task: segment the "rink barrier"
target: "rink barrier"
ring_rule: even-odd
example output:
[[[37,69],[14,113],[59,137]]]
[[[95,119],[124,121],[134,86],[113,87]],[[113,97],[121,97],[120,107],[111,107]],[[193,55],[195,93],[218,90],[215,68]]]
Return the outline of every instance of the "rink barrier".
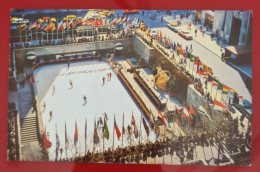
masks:
[[[151,120],[151,115],[148,109],[144,103],[132,87],[123,74],[122,73],[120,68],[118,71],[118,75],[121,80],[124,84],[128,90],[132,95],[135,100],[141,109],[149,120],[151,123],[150,118]]]

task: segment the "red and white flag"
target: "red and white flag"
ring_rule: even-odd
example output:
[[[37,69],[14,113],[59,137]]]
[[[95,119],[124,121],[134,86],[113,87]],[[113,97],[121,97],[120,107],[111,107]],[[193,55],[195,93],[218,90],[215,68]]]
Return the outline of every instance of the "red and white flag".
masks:
[[[191,120],[190,113],[187,107],[184,105],[183,114],[187,119]]]

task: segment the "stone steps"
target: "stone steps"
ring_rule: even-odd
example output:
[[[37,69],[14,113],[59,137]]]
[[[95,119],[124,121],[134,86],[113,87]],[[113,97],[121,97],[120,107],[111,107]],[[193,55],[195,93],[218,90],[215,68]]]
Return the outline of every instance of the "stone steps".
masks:
[[[21,128],[21,142],[22,144],[30,142],[38,141],[37,130],[37,124],[36,117],[26,117],[28,118],[24,118],[20,120]]]

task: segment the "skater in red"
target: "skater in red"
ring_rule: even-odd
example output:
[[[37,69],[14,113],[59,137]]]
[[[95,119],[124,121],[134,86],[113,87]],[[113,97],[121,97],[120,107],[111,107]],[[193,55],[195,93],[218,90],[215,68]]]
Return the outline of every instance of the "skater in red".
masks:
[[[52,117],[52,113],[53,113],[51,109],[49,113],[50,117],[51,119]]]
[[[109,76],[111,82],[112,73],[110,71]]]

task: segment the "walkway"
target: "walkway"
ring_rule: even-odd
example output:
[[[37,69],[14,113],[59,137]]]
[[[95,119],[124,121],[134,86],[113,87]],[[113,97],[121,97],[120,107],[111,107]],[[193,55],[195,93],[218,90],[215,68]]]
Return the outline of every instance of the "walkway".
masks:
[[[31,83],[27,80],[25,82],[25,86],[21,89],[18,84],[17,86],[18,90],[16,91],[10,91],[9,94],[9,101],[12,102],[16,102],[20,115],[20,121],[21,131],[20,129],[21,137],[20,135],[21,141],[21,160],[28,161],[41,161],[43,160],[43,156],[41,152],[41,148],[39,144],[37,134],[37,130],[36,111],[33,111],[32,103],[33,99],[33,96],[31,87]],[[16,78],[20,79],[24,79],[24,75],[20,75]]]

